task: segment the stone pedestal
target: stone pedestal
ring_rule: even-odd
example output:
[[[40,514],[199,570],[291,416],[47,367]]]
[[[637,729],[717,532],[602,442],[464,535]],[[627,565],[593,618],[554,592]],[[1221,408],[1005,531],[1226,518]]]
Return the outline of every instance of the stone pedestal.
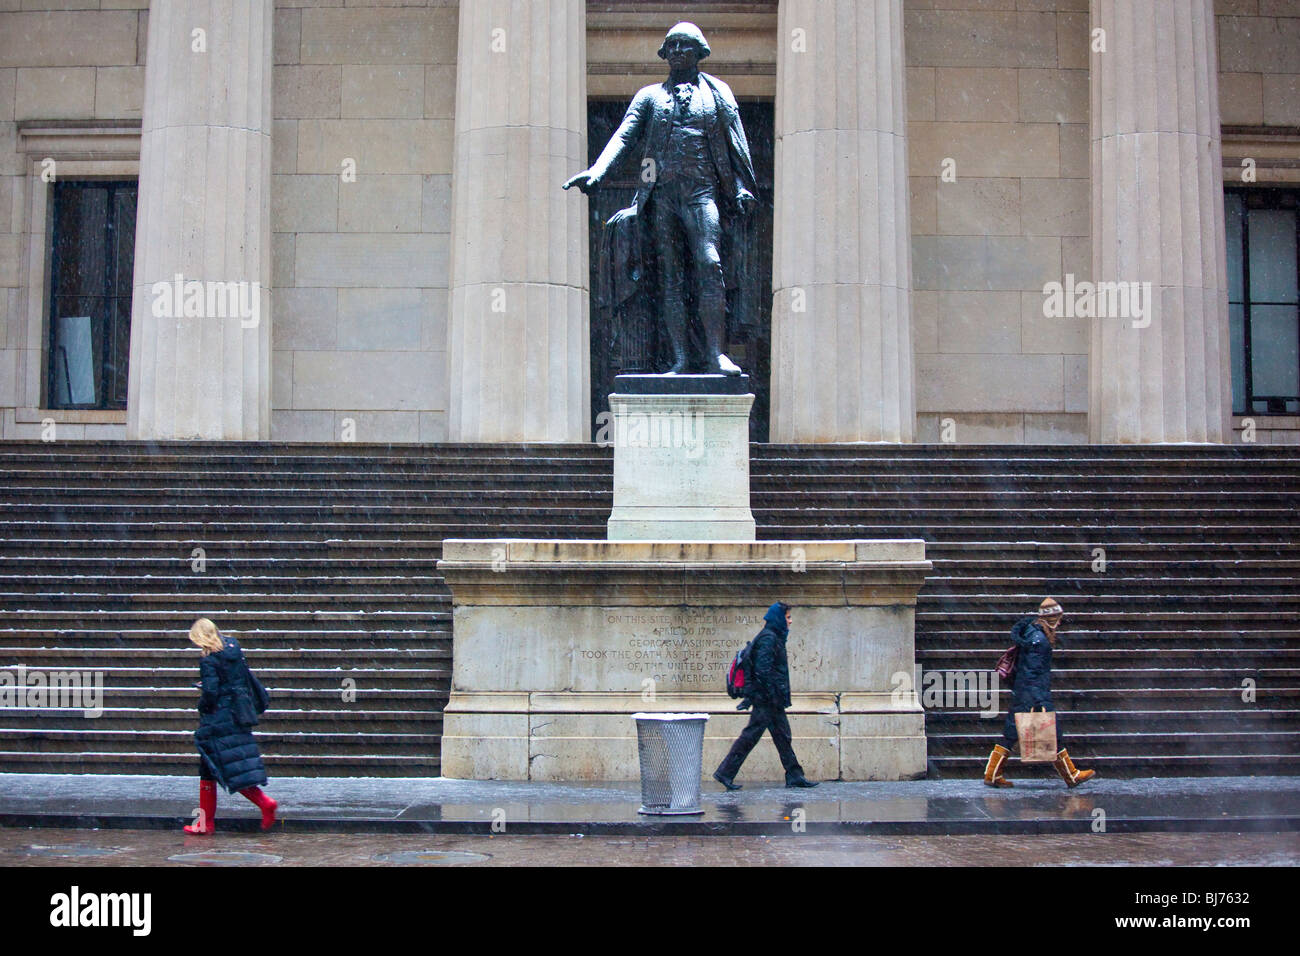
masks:
[[[747,719],[725,693],[725,672],[736,650],[760,630],[765,609],[778,599],[795,606],[789,646],[793,707],[789,710],[796,751],[810,777],[826,779],[907,779],[925,774],[926,752],[923,712],[914,694],[897,692],[914,673],[914,601],[930,566],[921,541],[746,542],[447,540],[438,567],[453,591],[453,690],[443,718],[442,765],[445,776],[474,779],[623,780],[638,776],[634,712],[708,712],[703,774],[710,775]],[[781,767],[771,744],[759,744],[744,767],[745,779],[782,779]]]
[[[748,389],[748,376],[691,375],[677,376],[625,375],[615,378],[615,392],[610,395],[611,422],[608,440],[614,447],[614,504],[608,523],[609,540],[754,541],[757,532],[749,501],[749,414],[755,397]]]

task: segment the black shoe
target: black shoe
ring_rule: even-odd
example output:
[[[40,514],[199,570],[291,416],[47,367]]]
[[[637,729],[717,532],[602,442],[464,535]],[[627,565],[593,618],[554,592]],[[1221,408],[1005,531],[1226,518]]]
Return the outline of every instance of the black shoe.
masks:
[[[807,780],[803,775],[791,780],[787,780],[785,787],[792,789],[798,788],[805,789],[809,789],[817,787],[820,783]]]
[[[715,771],[712,775],[714,780],[721,784],[728,791],[736,791],[742,789],[742,785],[734,783],[734,778],[730,779],[723,777],[719,771]]]

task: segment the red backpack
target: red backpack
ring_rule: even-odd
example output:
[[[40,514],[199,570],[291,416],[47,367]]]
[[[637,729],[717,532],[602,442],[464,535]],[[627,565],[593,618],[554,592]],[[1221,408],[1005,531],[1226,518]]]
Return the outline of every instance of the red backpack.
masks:
[[[749,679],[751,668],[751,650],[753,639],[738,650],[728,669],[726,682],[728,695],[733,699],[746,698],[750,683]]]

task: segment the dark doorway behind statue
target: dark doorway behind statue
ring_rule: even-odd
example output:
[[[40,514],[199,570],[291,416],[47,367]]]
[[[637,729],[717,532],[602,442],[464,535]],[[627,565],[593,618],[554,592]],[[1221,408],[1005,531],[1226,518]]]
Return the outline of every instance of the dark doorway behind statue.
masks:
[[[661,332],[649,297],[639,293],[615,309],[600,282],[600,260],[603,223],[617,211],[633,203],[641,170],[627,163],[588,196],[589,216],[591,303],[590,338],[593,440],[599,427],[599,414],[608,410],[608,399],[615,375],[621,372],[660,372],[669,367],[671,360],[666,334]],[[750,293],[759,297],[756,307],[747,311],[758,319],[749,326],[733,321],[734,292],[729,292],[725,352],[748,373],[756,397],[750,419],[750,440],[767,442],[769,421],[772,246],[773,229],[774,103],[740,101],[739,106],[759,187],[757,209],[754,213],[753,252],[761,279]],[[628,106],[625,100],[590,100],[588,115],[589,164],[593,163],[621,121]]]

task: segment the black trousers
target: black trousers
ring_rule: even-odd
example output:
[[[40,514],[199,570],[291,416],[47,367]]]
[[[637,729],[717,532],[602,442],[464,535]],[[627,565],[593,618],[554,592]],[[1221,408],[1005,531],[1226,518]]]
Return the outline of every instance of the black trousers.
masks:
[[[780,756],[787,782],[802,776],[803,772],[792,747],[792,736],[789,723],[783,707],[755,703],[749,721],[718,768],[717,773],[729,780],[735,777],[748,755],[756,745],[765,731],[769,731]]]

